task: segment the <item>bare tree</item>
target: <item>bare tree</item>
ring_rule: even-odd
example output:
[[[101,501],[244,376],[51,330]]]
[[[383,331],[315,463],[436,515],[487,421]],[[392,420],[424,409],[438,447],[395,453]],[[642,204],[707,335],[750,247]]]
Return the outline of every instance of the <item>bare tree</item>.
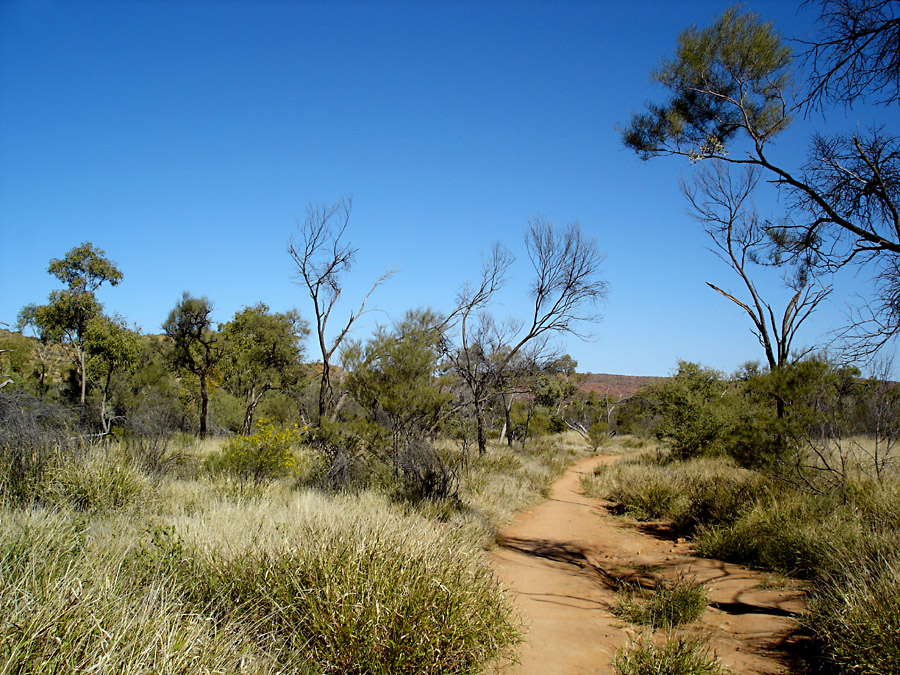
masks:
[[[476,316],[483,317],[483,311],[495,291],[502,285],[504,274],[513,260],[506,250],[496,245],[491,258],[484,266],[481,282],[477,290],[466,287],[460,295],[455,315],[460,316],[460,348],[451,351],[450,358],[456,371],[469,388],[475,413],[479,453],[486,452],[485,410],[496,384],[512,361],[530,343],[546,335],[567,333],[584,338],[586,334],[581,331],[582,325],[599,320],[595,307],[605,297],[607,284],[597,277],[603,259],[593,239],[584,237],[578,224],[571,224],[561,232],[542,216],[532,220],[525,237],[526,248],[535,273],[531,289],[533,308],[530,318],[517,333],[500,344],[494,341],[493,350],[489,350],[490,338],[498,335],[496,328],[489,319],[481,318],[476,330],[472,332],[470,323]]]
[[[322,359],[322,368],[318,401],[318,415],[321,424],[331,410],[332,416],[336,411],[330,370],[332,358],[353,325],[366,311],[366,303],[374,290],[391,276],[393,272],[388,271],[376,280],[356,311],[351,313],[336,335],[329,341],[325,336],[331,313],[343,289],[341,278],[343,274],[350,271],[358,249],[343,240],[352,209],[352,199],[344,198],[330,205],[320,203],[308,205],[306,218],[289,241],[288,251],[297,268],[297,275],[301,283],[307,290],[312,301],[315,319],[315,333]]]
[[[820,109],[829,101],[850,105],[868,95],[875,95],[877,102],[885,104],[898,102],[900,94],[900,4],[894,0],[820,0],[819,20],[822,29],[816,42],[806,42],[805,62],[810,66],[810,90],[807,102],[811,107]]]
[[[490,258],[483,260],[481,279],[477,287],[466,284],[457,296],[457,307],[449,316],[458,318],[460,326],[460,342],[457,348],[445,342],[444,350],[453,368],[468,389],[476,419],[477,444],[480,453],[485,452],[487,448],[485,410],[491,395],[491,389],[495,375],[488,357],[487,348],[491,319],[483,312],[493,296],[504,284],[506,272],[514,259],[508,250],[496,243],[492,249]],[[476,326],[472,326],[472,322],[477,322]]]
[[[764,299],[751,275],[751,265],[762,265],[770,247],[767,223],[762,222],[750,198],[759,180],[760,170],[753,166],[743,167],[739,178],[734,178],[727,164],[721,160],[699,167],[692,186],[682,180],[682,190],[690,203],[693,216],[700,222],[713,243],[713,251],[737,274],[749,297],[746,302],[708,281],[709,286],[744,310],[753,324],[752,331],[763,348],[770,370],[774,370],[810,352],[792,354],[793,341],[801,325],[830,293],[832,289],[817,282],[802,263],[783,278],[793,295],[778,319],[771,304]]]

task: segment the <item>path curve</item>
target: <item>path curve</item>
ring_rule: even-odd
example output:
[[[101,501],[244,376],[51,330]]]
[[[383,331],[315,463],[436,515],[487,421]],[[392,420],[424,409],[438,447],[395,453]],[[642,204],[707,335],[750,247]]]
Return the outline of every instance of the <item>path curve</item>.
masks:
[[[613,463],[618,457],[604,456],[580,461],[553,485],[549,499],[518,515],[510,525],[500,530],[500,545],[491,554],[491,563],[501,583],[510,590],[514,605],[524,621],[527,630],[516,663],[495,667],[494,672],[504,675],[613,675],[611,662],[616,651],[640,632],[612,614],[616,584],[623,580],[651,582],[660,578],[676,578],[682,573],[706,584],[711,605],[688,631],[710,637],[710,647],[734,673],[753,675],[788,673],[786,661],[797,616],[804,606],[800,591],[759,587],[769,575],[718,561],[693,557],[688,542],[673,538],[661,524],[637,524],[608,514],[607,503],[585,497],[580,490],[580,478],[601,463]]]

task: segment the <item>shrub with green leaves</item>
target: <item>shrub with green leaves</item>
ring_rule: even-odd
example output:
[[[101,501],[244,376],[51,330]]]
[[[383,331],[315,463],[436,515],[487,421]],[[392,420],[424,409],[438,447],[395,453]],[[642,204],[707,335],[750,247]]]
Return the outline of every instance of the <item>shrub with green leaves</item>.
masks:
[[[299,448],[306,430],[295,424],[291,427],[278,428],[272,423],[266,420],[261,420],[255,423],[256,431],[250,436],[237,436],[229,440],[220,453],[211,456],[208,462],[209,467],[215,471],[221,471],[235,476],[242,481],[263,482],[288,475],[297,467],[297,459],[295,453]]]
[[[648,394],[653,403],[652,411],[658,418],[655,427],[655,434],[669,444],[675,457],[681,459],[699,456],[720,454],[725,451],[736,419],[733,389],[722,373],[693,363],[681,361],[676,374],[667,380],[650,388]]]

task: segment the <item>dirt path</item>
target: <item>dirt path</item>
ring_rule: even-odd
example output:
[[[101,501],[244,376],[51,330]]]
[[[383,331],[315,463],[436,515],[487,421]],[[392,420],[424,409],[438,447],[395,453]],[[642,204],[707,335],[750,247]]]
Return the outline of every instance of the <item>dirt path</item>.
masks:
[[[502,675],[540,675],[613,674],[611,661],[616,651],[642,630],[610,614],[615,602],[615,586],[623,580],[648,581],[661,577],[675,578],[682,573],[706,584],[711,604],[690,631],[709,636],[712,649],[733,673],[742,675],[786,673],[787,637],[794,626],[796,614],[803,609],[802,595],[797,591],[764,588],[768,575],[725,563],[690,556],[690,544],[673,538],[660,525],[632,523],[608,514],[605,503],[582,496],[579,478],[599,463],[615,461],[615,456],[580,461],[555,483],[548,500],[517,516],[514,522],[501,531],[501,545],[492,554],[492,564],[501,582],[512,591],[514,602],[528,629],[517,662],[498,669]]]

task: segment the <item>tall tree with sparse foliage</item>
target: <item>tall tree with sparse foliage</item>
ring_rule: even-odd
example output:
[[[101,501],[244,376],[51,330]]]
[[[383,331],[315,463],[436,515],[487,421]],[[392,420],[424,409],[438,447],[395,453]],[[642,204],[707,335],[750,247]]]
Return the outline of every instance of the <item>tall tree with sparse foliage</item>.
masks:
[[[95,292],[105,283],[115,286],[124,278],[117,266],[106,257],[104,251],[87,242],[70,250],[63,258],[50,260],[48,272],[67,285],[66,289],[51,291],[47,305],[28,305],[20,311],[18,324],[20,328],[31,325],[42,341],[59,343],[69,356],[76,370],[81,405],[85,403],[88,379],[88,324],[102,314],[102,306],[95,296]]]
[[[851,105],[871,95],[885,105],[897,105],[900,88],[900,10],[900,2],[881,0],[819,0],[821,33],[807,45],[806,59],[812,66],[809,80],[798,79],[797,59],[773,26],[752,13],[729,8],[711,27],[690,27],[680,34],[674,57],[663,61],[652,77],[670,94],[663,103],[650,103],[645,111],[634,115],[623,132],[623,143],[643,159],[668,155],[684,156],[694,163],[710,159],[758,168],[779,190],[789,208],[789,217],[767,226],[766,234],[783,260],[799,261],[810,270],[832,271],[849,264],[870,265],[876,279],[871,299],[846,335],[856,354],[872,353],[900,330],[900,136],[880,123],[843,133],[812,135],[807,157],[781,157],[773,144],[805,104],[819,107],[824,114],[824,103],[836,102]]]
[[[201,406],[200,413],[199,436],[204,439],[208,431],[207,424],[209,400],[211,395],[211,386],[220,375],[219,364],[224,355],[223,343],[220,336],[214,331],[211,317],[213,309],[212,303],[205,297],[197,298],[184,291],[182,298],[162,325],[165,334],[172,340],[171,363],[176,370],[192,374],[198,378]]]

